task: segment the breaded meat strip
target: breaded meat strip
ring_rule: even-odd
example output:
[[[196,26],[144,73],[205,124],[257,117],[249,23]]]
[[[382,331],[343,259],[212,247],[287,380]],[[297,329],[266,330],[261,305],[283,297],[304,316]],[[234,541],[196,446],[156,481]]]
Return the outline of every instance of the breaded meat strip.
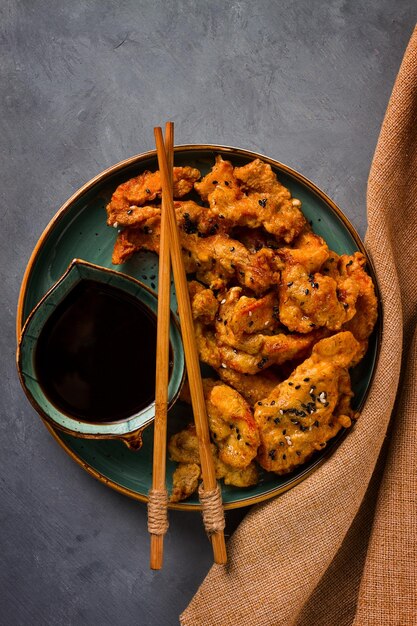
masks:
[[[118,186],[113,194],[110,202],[106,208],[108,217],[107,222],[108,225],[117,227],[118,224],[127,224],[126,220],[137,212],[137,208],[161,198],[162,194],[161,180],[159,170],[154,172],[146,171],[136,177],[132,178]],[[192,190],[194,184],[200,177],[200,171],[194,168],[185,165],[185,167],[173,167],[173,190],[174,198],[181,198]]]

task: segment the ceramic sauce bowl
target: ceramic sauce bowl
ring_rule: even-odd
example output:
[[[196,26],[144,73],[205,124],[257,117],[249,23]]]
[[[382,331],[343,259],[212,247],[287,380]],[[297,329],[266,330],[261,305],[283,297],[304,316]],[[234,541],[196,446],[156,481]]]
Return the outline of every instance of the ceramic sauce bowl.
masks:
[[[92,439],[120,439],[131,449],[141,448],[143,429],[153,421],[155,410],[154,392],[157,297],[148,287],[128,275],[83,261],[74,259],[64,274],[52,287],[35,307],[24,325],[18,346],[17,363],[21,383],[28,398],[38,413],[55,427],[78,437]],[[168,402],[170,407],[178,397],[185,375],[184,358],[180,333],[176,319],[171,314],[170,337],[170,374],[168,390]]]

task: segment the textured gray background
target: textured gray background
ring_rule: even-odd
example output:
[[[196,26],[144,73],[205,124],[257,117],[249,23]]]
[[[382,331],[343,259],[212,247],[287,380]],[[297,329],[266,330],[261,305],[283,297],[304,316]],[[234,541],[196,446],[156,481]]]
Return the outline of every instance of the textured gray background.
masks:
[[[347,214],[363,236],[365,229],[365,192],[367,175],[387,101],[417,14],[414,0],[296,1],[145,1],[76,0],[71,2],[1,0],[0,6],[1,92],[0,139],[3,157],[0,173],[1,246],[0,251],[1,318],[0,467],[0,624],[176,625],[179,613],[187,604],[210,566],[212,555],[197,514],[172,512],[163,572],[149,571],[145,507],[104,487],[81,470],[52,439],[23,396],[15,371],[15,310],[20,282],[30,253],[48,220],[76,189],[101,170],[126,157],[153,148],[153,127],[171,118],[176,124],[176,143],[221,143],[259,151],[295,167],[325,190]],[[230,531],[242,513],[227,514]]]

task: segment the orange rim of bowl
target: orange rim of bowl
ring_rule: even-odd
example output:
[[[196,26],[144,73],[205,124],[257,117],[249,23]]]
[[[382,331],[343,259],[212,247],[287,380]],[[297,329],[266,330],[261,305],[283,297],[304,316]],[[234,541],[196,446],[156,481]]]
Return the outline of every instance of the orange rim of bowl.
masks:
[[[338,206],[323,191],[307,178],[292,168],[278,161],[264,155],[236,147],[208,144],[186,144],[176,146],[173,152],[192,152],[203,151],[226,154],[254,159],[259,158],[273,167],[293,177],[321,199],[337,216],[351,235],[360,251],[365,255],[374,284],[378,301],[378,334],[373,372],[358,411],[362,409],[372,384],[379,356],[382,331],[381,301],[374,268],[362,241],[351,223]],[[131,165],[140,163],[151,158],[156,158],[156,150],[151,150],[121,161],[98,174],[76,191],[61,207],[49,222],[39,238],[30,257],[23,277],[18,299],[16,323],[16,336],[18,344],[24,323],[23,316],[23,311],[28,282],[39,254],[49,234],[72,205],[76,201],[86,192],[108,176]],[[307,468],[288,484],[270,489],[263,494],[241,499],[224,504],[224,509],[228,510],[256,504],[281,494],[297,485],[313,473],[331,455],[344,439],[342,434],[336,445],[332,447],[319,458],[312,466]],[[148,502],[148,497],[123,486],[111,480],[95,469],[75,453],[61,438],[57,429],[52,426],[40,415],[44,424],[56,441],[75,462],[92,476],[118,492],[129,497],[142,502]],[[201,510],[201,504],[192,504],[184,503],[169,504],[170,509],[180,510],[197,511]]]

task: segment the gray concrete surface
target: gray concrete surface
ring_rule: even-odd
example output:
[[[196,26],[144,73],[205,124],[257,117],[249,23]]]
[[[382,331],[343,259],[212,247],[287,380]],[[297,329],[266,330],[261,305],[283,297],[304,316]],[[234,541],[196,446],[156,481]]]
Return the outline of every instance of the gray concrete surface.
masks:
[[[203,579],[213,558],[197,514],[172,513],[171,530],[166,540],[166,565],[160,574],[149,571],[145,507],[104,487],[81,470],[52,439],[23,396],[15,371],[15,311],[19,287],[27,260],[42,230],[64,200],[92,176],[125,157],[153,148],[153,126],[174,119],[177,143],[222,143],[260,151],[295,167],[322,187],[343,209],[363,236],[366,225],[365,202],[366,179],[388,98],[417,14],[414,0],[328,1],[215,1],[73,0],[4,0],[0,3],[1,97],[0,136],[3,157],[0,172],[1,245],[0,250],[1,327],[0,460],[0,623],[6,625],[173,625]],[[242,512],[228,514],[229,533],[240,519]]]

